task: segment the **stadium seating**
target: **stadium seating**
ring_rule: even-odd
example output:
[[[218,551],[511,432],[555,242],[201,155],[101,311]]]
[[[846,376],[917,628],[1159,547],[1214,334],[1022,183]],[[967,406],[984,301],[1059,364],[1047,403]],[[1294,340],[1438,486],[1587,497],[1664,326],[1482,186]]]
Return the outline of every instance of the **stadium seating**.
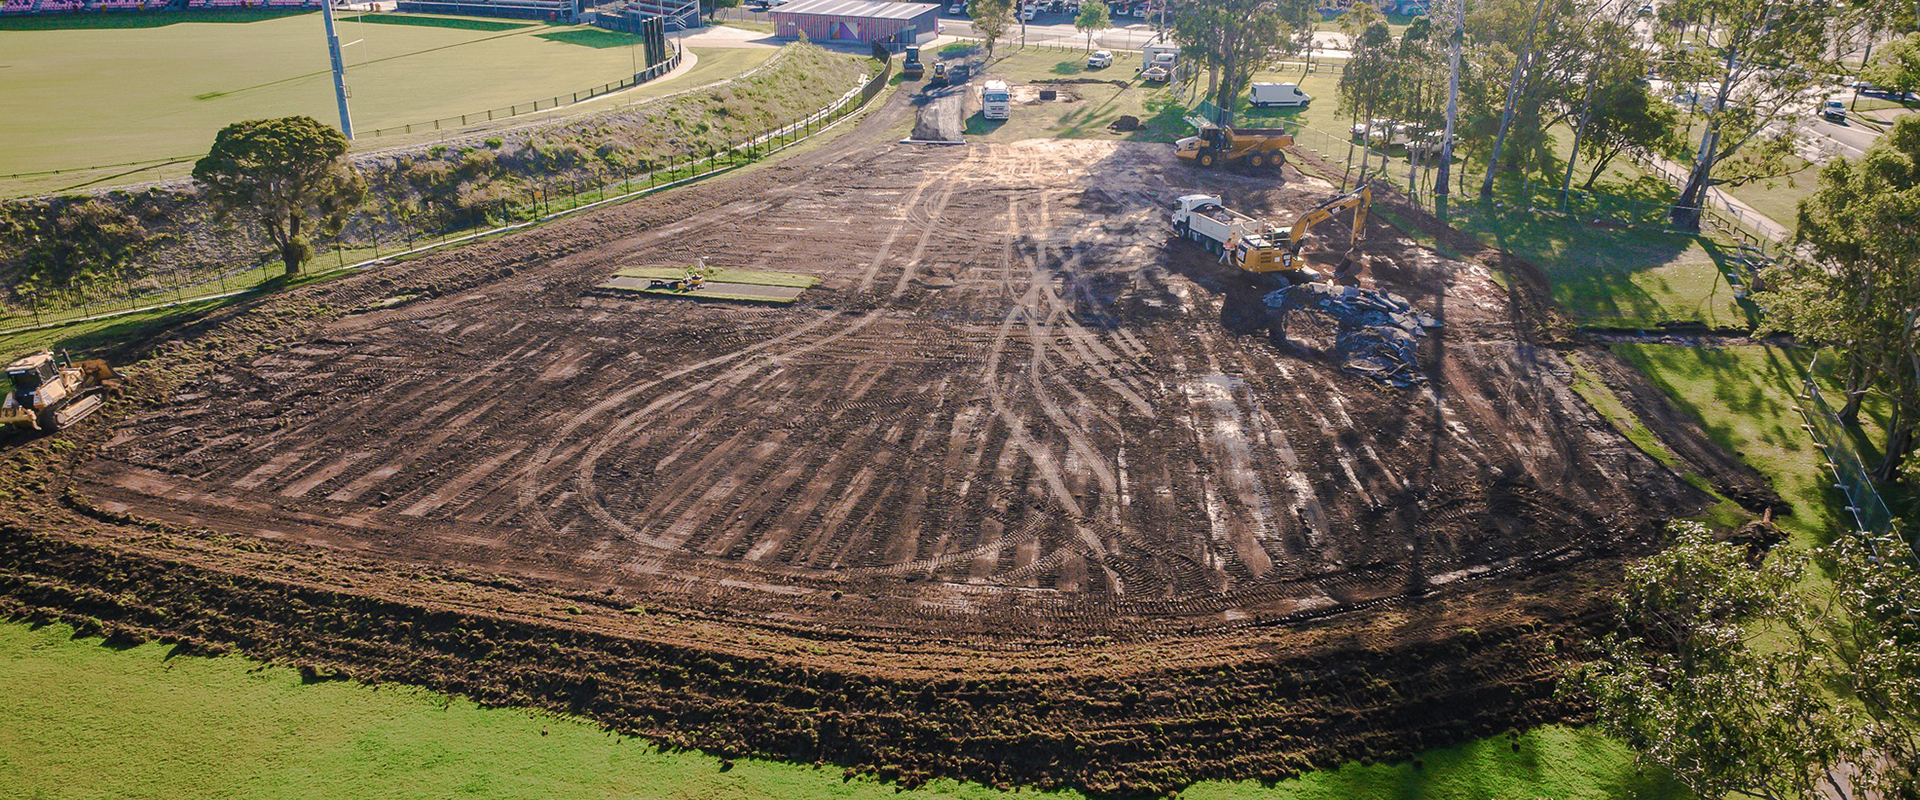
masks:
[[[565,21],[573,21],[575,6],[573,0],[399,0],[397,11],[408,12]]]

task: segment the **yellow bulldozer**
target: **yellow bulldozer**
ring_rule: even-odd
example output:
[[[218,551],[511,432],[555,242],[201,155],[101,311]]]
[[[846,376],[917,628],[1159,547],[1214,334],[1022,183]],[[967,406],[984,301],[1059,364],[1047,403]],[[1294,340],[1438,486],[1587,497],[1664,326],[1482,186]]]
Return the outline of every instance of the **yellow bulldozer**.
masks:
[[[20,358],[8,365],[6,371],[11,387],[0,407],[0,423],[22,430],[54,431],[85,418],[103,406],[105,395],[117,394],[123,384],[121,377],[103,360],[96,359],[73,362],[64,352],[58,355],[50,351],[43,351]]]

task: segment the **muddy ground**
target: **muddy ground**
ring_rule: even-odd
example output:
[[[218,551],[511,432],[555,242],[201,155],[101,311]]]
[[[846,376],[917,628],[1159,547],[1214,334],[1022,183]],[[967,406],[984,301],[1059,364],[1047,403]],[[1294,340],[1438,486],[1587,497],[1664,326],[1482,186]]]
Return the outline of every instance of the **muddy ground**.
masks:
[[[1362,281],[1404,296],[1445,325],[1421,345],[1428,386],[1401,390],[1346,373],[1310,343],[1277,337],[1259,301],[1269,288],[1172,239],[1165,215],[1176,195],[1205,191],[1282,221],[1335,189],[1289,167],[1277,181],[1178,165],[1166,145],[1060,140],[940,147],[895,144],[915,107],[898,95],[839,138],[775,165],[259,304],[179,332],[157,349],[159,369],[211,351],[217,369],[98,426],[72,455],[16,447],[54,512],[7,523],[0,582],[14,611],[85,616],[95,626],[249,651],[359,678],[411,680],[485,699],[570,709],[671,743],[840,764],[914,782],[940,773],[1004,782],[1155,792],[1203,777],[1275,777],[1347,757],[1383,757],[1579,712],[1551,695],[1552,649],[1599,620],[1618,557],[1655,548],[1664,519],[1699,513],[1714,500],[1628,442],[1572,390],[1568,351],[1607,365],[1610,355],[1545,336],[1537,277],[1441,257],[1374,216]],[[590,293],[619,267],[687,264],[704,255],[711,265],[809,273],[823,280],[789,308]],[[1607,370],[1693,470],[1741,498],[1766,490],[1624,370]],[[89,585],[127,574],[110,601]]]

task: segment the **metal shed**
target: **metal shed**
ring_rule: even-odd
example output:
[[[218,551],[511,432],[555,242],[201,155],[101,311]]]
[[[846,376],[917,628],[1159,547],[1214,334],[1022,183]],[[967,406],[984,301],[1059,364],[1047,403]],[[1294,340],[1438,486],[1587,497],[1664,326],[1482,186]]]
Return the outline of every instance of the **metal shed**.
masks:
[[[848,41],[865,43],[914,44],[923,36],[934,34],[937,28],[940,5],[869,0],[794,0],[771,10],[777,37],[798,38],[802,32],[812,41]]]

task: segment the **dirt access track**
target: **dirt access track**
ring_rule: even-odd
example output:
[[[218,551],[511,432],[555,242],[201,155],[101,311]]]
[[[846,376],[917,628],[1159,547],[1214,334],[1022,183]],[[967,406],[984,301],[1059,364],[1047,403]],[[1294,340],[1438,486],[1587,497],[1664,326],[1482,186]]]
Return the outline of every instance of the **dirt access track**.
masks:
[[[1483,262],[1446,259],[1378,221],[1369,230],[1367,282],[1405,296],[1446,325],[1421,346],[1430,386],[1402,391],[1342,372],[1311,346],[1274,335],[1258,301],[1266,289],[1171,236],[1165,217],[1174,196],[1203,190],[1283,220],[1334,189],[1289,168],[1280,179],[1196,171],[1156,144],[1052,140],[942,148],[894,144],[913,107],[900,93],[830,143],[742,174],[264,301],[175,332],[144,372],[154,395],[56,446],[42,439],[11,453],[9,480],[40,487],[0,538],[0,587],[15,610],[78,618],[98,629],[247,651],[365,680],[409,680],[483,699],[571,710],[673,744],[838,764],[914,783],[934,775],[1117,792],[1160,791],[1205,777],[1275,777],[1353,757],[1382,758],[1578,712],[1552,696],[1553,645],[1599,619],[1619,557],[1656,547],[1664,519],[1700,513],[1714,499],[1632,445],[1572,390],[1577,350],[1700,476],[1739,497],[1765,491],[1600,349],[1547,340],[1554,324],[1529,275],[1496,277]],[[621,267],[687,264],[704,255],[715,266],[806,272],[823,280],[790,308],[603,296],[591,288]],[[214,366],[202,379],[167,383],[205,355]]]

